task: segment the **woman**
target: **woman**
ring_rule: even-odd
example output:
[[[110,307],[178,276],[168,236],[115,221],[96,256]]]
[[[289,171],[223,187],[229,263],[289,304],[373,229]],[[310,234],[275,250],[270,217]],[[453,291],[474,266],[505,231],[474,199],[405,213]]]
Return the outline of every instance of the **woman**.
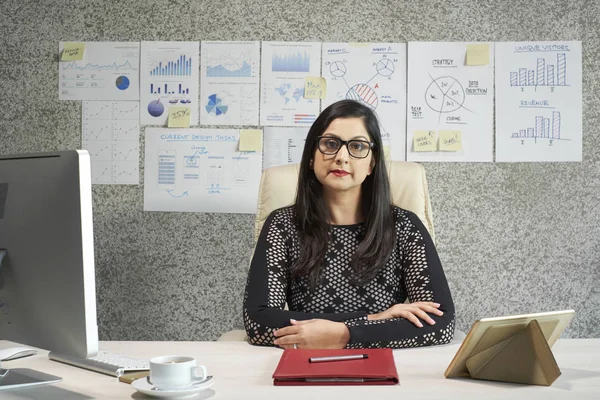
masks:
[[[244,324],[251,344],[289,348],[323,348],[410,347],[449,343],[454,335],[454,304],[435,247],[425,227],[415,214],[392,205],[378,120],[371,109],[353,100],[343,100],[329,106],[321,113],[308,132],[300,167],[296,201],[294,205],[276,210],[267,219],[261,232],[250,267],[244,302]],[[287,301],[290,310],[283,310]],[[403,304],[407,297],[411,303]]]

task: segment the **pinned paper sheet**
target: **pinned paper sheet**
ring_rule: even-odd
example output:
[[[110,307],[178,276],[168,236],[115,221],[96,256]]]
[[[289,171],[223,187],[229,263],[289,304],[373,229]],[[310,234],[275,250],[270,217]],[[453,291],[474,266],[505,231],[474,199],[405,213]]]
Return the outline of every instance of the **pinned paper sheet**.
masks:
[[[168,127],[170,128],[174,127],[183,128],[190,128],[190,116],[191,114],[189,106],[175,106],[173,107],[169,107],[168,122]]]
[[[326,97],[327,85],[326,81],[324,77],[310,77],[306,76],[305,79],[304,98],[311,99],[322,99]]]
[[[262,144],[263,134],[262,130],[240,130],[240,134],[239,151],[245,151],[262,152]]]
[[[481,66],[489,64],[489,43],[477,43],[475,44],[467,44],[467,48],[466,65],[471,66]]]
[[[82,60],[84,55],[85,47],[85,43],[78,43],[68,42],[70,43],[65,43],[63,49],[61,57],[61,61],[73,61]]]
[[[413,142],[413,151],[418,152],[434,152],[437,150],[436,135],[434,131],[423,130],[414,131]]]
[[[455,130],[439,130],[439,150],[449,152],[457,152],[462,150],[462,138],[461,131]]]

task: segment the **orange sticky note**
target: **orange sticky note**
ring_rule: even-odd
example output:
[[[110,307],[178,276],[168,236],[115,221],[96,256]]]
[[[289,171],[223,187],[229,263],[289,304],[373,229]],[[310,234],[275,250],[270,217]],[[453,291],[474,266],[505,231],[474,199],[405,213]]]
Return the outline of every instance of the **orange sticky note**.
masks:
[[[457,152],[462,150],[462,142],[461,131],[455,130],[439,130],[439,150],[449,152]]]
[[[413,152],[435,152],[437,149],[437,140],[435,131],[423,130],[419,130],[413,132]]]
[[[190,114],[191,114],[189,106],[175,106],[169,107],[168,118],[168,127],[170,128],[174,127],[185,128],[190,128]]]

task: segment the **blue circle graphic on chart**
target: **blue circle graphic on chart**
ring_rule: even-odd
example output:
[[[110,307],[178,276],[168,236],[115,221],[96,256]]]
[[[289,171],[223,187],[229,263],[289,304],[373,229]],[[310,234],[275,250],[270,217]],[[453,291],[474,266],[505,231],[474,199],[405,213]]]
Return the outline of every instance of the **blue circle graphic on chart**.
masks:
[[[115,84],[119,90],[125,90],[129,87],[130,83],[130,80],[125,76],[119,76],[116,80]]]
[[[164,112],[164,106],[160,101],[160,99],[156,100],[152,100],[148,105],[148,111],[150,115],[154,117],[158,117],[162,115]]]

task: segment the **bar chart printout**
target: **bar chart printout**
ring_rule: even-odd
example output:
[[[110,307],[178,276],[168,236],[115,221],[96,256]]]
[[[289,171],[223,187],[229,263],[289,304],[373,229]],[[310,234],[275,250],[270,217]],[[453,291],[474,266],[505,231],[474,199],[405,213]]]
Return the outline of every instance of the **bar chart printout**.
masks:
[[[512,134],[512,138],[523,139],[554,139],[559,140],[561,139],[560,132],[560,112],[556,111],[553,111],[550,119],[543,116],[535,116],[535,127],[527,127],[523,129],[520,129]]]
[[[581,41],[568,42],[512,42],[496,43],[496,70],[495,74],[496,98],[496,161],[502,162],[553,161],[582,161],[582,54]]]
[[[198,94],[199,72],[199,42],[142,42],[140,63],[141,67],[140,100],[140,122],[144,125],[163,125],[167,124],[168,108],[174,106],[186,106],[190,108],[190,124],[194,125],[198,124]]]
[[[510,86],[567,86],[566,78],[567,74],[567,70],[566,53],[558,53],[553,64],[547,62],[545,57],[536,58],[535,67],[529,70],[527,67],[518,68],[518,71],[510,71]]]

